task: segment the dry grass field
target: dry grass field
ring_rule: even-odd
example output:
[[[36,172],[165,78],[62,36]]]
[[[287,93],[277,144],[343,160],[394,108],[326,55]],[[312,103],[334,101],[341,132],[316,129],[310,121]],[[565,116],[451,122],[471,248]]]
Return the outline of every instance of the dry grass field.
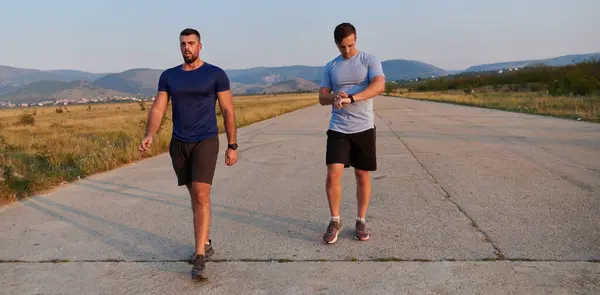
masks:
[[[38,193],[42,192],[66,181],[72,181],[92,174],[109,170],[145,157],[154,156],[167,151],[172,129],[170,104],[161,128],[155,138],[149,154],[141,155],[136,148],[144,135],[148,111],[152,102],[143,103],[101,104],[0,110],[0,203],[6,203]],[[234,98],[237,126],[240,127],[318,103],[317,95],[313,93],[278,95],[242,96]],[[223,132],[223,121],[217,104],[219,130]]]
[[[600,122],[600,97],[569,97],[565,96],[553,97],[537,92],[494,92],[480,93],[476,95],[468,95],[461,91],[439,91],[435,92],[408,92],[391,95],[415,99],[434,101],[497,109],[509,111],[552,116],[596,122]]]

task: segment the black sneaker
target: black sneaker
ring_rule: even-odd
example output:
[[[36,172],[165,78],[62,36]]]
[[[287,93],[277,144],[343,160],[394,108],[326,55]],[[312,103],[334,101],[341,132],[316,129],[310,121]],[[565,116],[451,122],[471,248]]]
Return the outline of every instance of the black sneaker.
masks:
[[[209,238],[209,245],[208,243],[205,247],[205,259],[207,260],[212,256],[215,254],[214,249],[213,249],[211,240]],[[189,257],[188,262],[189,264],[193,264],[194,258],[195,260],[196,254],[194,253]]]
[[[201,275],[205,267],[205,257],[202,255],[196,255],[194,258],[193,262],[193,266],[191,272],[191,278],[195,280],[203,277]]]

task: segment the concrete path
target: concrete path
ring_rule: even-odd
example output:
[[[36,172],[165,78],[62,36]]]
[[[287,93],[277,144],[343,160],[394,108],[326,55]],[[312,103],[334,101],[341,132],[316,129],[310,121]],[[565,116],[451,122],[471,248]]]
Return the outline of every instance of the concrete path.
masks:
[[[600,290],[600,125],[596,124],[380,96],[375,100],[379,170],[373,174],[372,202],[367,216],[374,233],[369,242],[356,242],[351,237],[356,212],[355,187],[352,170],[345,169],[342,208],[345,230],[336,245],[324,245],[321,239],[329,217],[324,188],[324,150],[330,109],[318,105],[239,129],[240,161],[235,167],[226,167],[221,153],[212,194],[213,222],[211,234],[216,253],[206,270],[205,281],[191,281],[186,260],[193,248],[192,215],[186,190],[176,186],[168,154],[64,186],[54,192],[0,208],[0,228],[4,239],[0,240],[0,294],[389,294],[598,294]]]

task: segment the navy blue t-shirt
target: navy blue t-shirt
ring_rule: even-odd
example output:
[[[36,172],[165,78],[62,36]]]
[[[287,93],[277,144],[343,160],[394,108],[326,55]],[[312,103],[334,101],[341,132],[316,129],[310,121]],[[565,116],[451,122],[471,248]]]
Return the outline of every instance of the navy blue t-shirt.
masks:
[[[218,67],[206,62],[197,69],[190,71],[184,71],[180,65],[166,70],[161,74],[158,84],[158,90],[167,92],[172,103],[173,132],[172,134],[173,138],[185,142],[197,142],[218,135],[218,131],[216,113],[217,92],[225,91],[230,89],[230,81],[225,71]]]

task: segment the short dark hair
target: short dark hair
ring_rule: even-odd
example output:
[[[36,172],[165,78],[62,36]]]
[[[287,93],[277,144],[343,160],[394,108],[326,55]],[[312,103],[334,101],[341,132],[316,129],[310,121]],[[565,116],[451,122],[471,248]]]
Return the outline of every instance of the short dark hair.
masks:
[[[334,31],[334,38],[336,43],[339,44],[345,38],[354,34],[356,37],[356,30],[354,26],[352,24],[348,23],[342,23],[337,26],[336,27]]]
[[[180,36],[183,36],[196,35],[200,41],[200,33],[196,30],[191,28],[187,28],[182,31],[181,30]]]

